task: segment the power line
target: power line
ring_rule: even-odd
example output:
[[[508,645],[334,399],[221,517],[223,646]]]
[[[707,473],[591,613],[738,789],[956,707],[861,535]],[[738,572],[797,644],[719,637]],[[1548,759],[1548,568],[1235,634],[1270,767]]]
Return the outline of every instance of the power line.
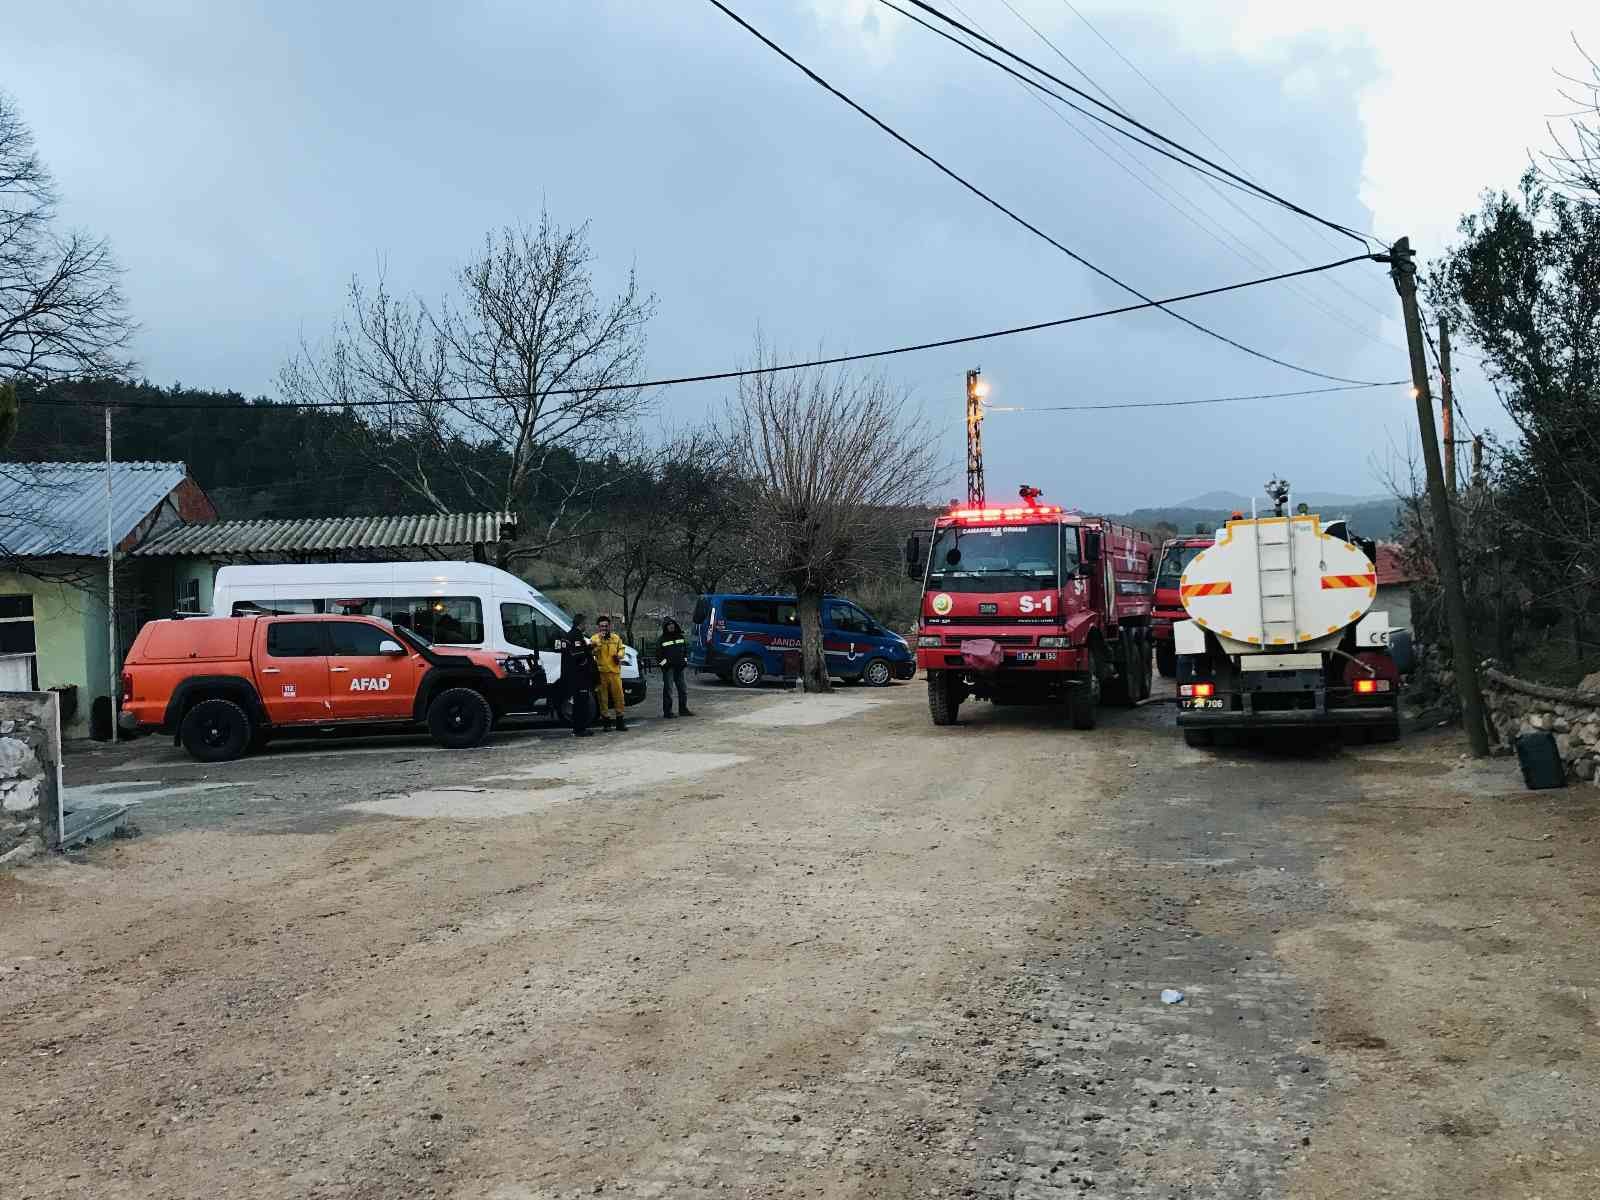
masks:
[[[1180,209],[1171,200],[1155,190],[1150,184],[1138,179],[1128,166],[1113,158],[1114,162],[1177,212],[1232,252],[1261,269],[1272,270],[1272,264],[1260,255],[1251,250],[1234,234],[1219,223],[1208,213],[1190,200],[1174,187],[1173,191],[1198,214],[1213,225],[1215,229],[1208,228],[1193,215]],[[991,63],[1014,77],[1022,83],[1034,88],[1078,112],[1084,114],[1119,133],[1123,132],[1104,119],[1086,111],[1043,85],[1015,71],[1005,64],[969,46],[953,36],[918,17],[899,8],[889,0],[883,0],[888,6],[937,35]],[[1218,189],[1218,183],[1245,190],[1239,185],[1201,170],[1196,172],[1206,181],[1206,187],[1236,213],[1248,221],[1264,234],[1304,264],[1299,252],[1275,231],[1230,196]],[[1025,26],[1058,57],[1075,71],[1112,104],[1122,107],[1113,95],[1068,55],[1049,37],[1013,6],[1010,0],[1000,1],[1021,24]],[[1296,288],[1290,288],[1296,295],[1323,314],[1337,321],[1358,335],[1393,350],[1397,350],[1403,353],[1403,349],[1363,328],[1347,315],[1323,303],[1309,293]],[[1376,307],[1338,281],[1329,280],[1351,297],[1371,310],[1383,315]],[[1044,104],[1046,108],[1081,136],[1088,140],[1088,135],[1071,124],[1065,116],[1048,104]],[[1152,147],[1187,168],[1193,165],[1157,147]],[[953,7],[982,32],[982,26],[961,10],[959,5]],[[1110,158],[1110,152],[1091,141],[1100,152]],[[1169,183],[1152,172],[1151,177],[1170,187]],[[1172,103],[1160,90],[1156,89],[1158,95]],[[1142,145],[1149,145],[1138,138],[1133,138]],[[1102,41],[1107,40],[1095,30]],[[1230,245],[1227,239],[1231,239],[1236,245]],[[1141,72],[1140,77],[1150,82]]]
[[[1175,304],[1313,274],[1368,260],[1367,255],[1356,255],[1329,263],[1193,292],[1046,321],[883,349],[767,366],[598,386],[592,389],[556,388],[539,391],[537,395],[570,395],[606,391],[637,390],[734,379],[831,366],[969,344],[1070,325]],[[294,410],[321,410],[480,401],[527,399],[523,394],[498,393],[471,395],[448,395],[418,399],[409,397],[343,401],[273,401],[235,404],[164,402],[122,402],[97,398],[65,399],[42,397],[24,399],[24,404],[54,407],[108,407],[130,411],[153,410],[282,412]],[[1361,386],[1384,386],[1367,381],[1345,381]]]
[[[1042,406],[1004,406],[987,409],[992,412],[1063,412],[1185,407],[1220,404],[1243,401],[1284,399],[1407,385],[1409,380],[1389,381],[1328,387],[1293,391],[1184,400],[1136,402],[1105,404]]]
[[[718,0],[709,0],[710,3],[825,90],[968,191],[1095,274],[1147,302],[1151,299],[1143,292],[1113,275],[1059,241],[975,185],[891,127],[805,65]],[[1168,315],[1199,332],[1252,356],[1299,373],[1342,383],[1361,383],[1365,382],[1307,368],[1267,354],[1168,309],[1161,302],[1151,302]]]
[[[1227,177],[1243,187],[1306,218],[1370,247],[1371,239],[1366,235],[1308,210],[1242,175],[1187,147],[1035,64],[922,0],[905,0],[911,4],[1043,77],[1052,81],[1092,104],[1110,113],[1118,119]],[[972,47],[966,46],[969,52],[992,61]],[[879,0],[887,6],[895,7],[890,0]],[[1192,169],[1199,170],[1191,163],[1185,163]],[[1124,130],[1118,130],[1125,136],[1131,136]]]

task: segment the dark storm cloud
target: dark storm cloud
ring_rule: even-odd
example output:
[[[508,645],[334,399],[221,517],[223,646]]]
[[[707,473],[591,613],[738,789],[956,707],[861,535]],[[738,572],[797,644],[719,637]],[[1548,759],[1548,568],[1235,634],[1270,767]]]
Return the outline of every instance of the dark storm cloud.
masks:
[[[532,4],[183,6],[133,12],[41,7],[13,22],[14,90],[67,194],[69,218],[110,236],[126,266],[145,368],[153,379],[266,393],[301,335],[320,336],[339,311],[348,277],[386,263],[392,285],[436,295],[490,227],[551,212],[565,224],[590,219],[604,287],[633,267],[662,301],[649,346],[655,374],[720,368],[747,357],[755,329],[793,351],[855,351],[1067,315],[1128,299],[938,175],[702,3],[548,2]],[[864,104],[1058,238],[1151,294],[1179,292],[1265,273],[1195,228],[994,70],[913,28],[884,39],[820,19],[809,5],[744,2],[739,9]],[[1067,503],[1112,507],[1168,501],[1218,486],[1244,490],[1280,470],[1304,488],[1373,491],[1369,461],[1401,426],[1408,401],[1399,391],[1276,405],[1086,414],[998,414],[988,422],[989,476],[997,493],[1028,479]],[[1357,225],[1362,140],[1353,97],[1373,68],[1364,55],[1309,40],[1294,48],[1287,68],[1188,53],[1153,25],[1102,25],[1249,168],[1276,189]],[[961,373],[981,362],[1001,404],[1107,403],[1297,389],[1319,382],[1255,361],[1148,311],[1076,328],[885,362],[941,420],[956,464]],[[1185,307],[1185,313],[1266,351],[1337,375],[1397,379],[1404,360],[1278,288]],[[1294,256],[1189,176],[1156,168],[1277,269],[1343,256],[1356,248],[1242,197],[1234,200],[1295,247]],[[1136,79],[1079,38],[1081,61],[1131,107],[1176,136],[1188,132]],[[1041,64],[1051,53],[989,3],[965,7]],[[1374,334],[1380,317],[1320,280],[1303,288]],[[689,420],[726,393],[707,387],[670,393],[666,414]],[[1387,312],[1393,298],[1375,265],[1348,283]],[[1327,84],[1284,88],[1289,69]]]

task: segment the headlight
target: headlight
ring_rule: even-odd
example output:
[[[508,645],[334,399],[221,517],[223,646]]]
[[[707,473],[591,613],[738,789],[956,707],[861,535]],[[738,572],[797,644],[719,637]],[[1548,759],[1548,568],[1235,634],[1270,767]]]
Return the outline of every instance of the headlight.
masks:
[[[943,643],[941,635],[918,635],[918,647],[940,647]]]
[[[1069,649],[1073,646],[1071,639],[1063,636],[1042,636],[1038,639],[1037,646],[1042,649]]]

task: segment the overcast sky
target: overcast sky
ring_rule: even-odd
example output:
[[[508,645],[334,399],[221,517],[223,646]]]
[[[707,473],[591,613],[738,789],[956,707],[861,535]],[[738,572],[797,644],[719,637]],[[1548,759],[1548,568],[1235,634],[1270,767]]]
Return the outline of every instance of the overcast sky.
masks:
[[[542,204],[564,225],[590,220],[602,290],[633,266],[660,301],[647,361],[657,376],[723,369],[748,357],[755,329],[795,353],[859,351],[1039,321],[1127,302],[1125,295],[959,188],[803,77],[703,0],[476,0],[460,3],[56,3],[8,11],[3,32],[5,77],[65,195],[68,220],[108,236],[126,270],[142,368],[151,380],[274,395],[278,368],[302,336],[321,337],[341,310],[348,281],[386,263],[392,285],[436,296],[490,227],[536,219]],[[1026,57],[1085,87],[1079,69],[1142,121],[1225,162],[1337,222],[1437,252],[1483,187],[1512,187],[1560,102],[1554,70],[1579,70],[1571,35],[1600,45],[1600,22],[1588,0],[1524,0],[1513,19],[1475,20],[1457,3],[1353,0],[1334,6],[1239,0],[1072,0],[1032,0],[937,0]],[[1036,411],[1052,406],[1194,399],[1329,386],[1220,344],[1155,311],[883,362],[928,409],[960,470],[962,373],[981,365],[996,403],[1037,410],[991,415],[985,430],[991,495],[1030,481],[1063,503],[1111,510],[1166,503],[1218,488],[1247,492],[1277,473],[1303,491],[1382,492],[1381,465],[1414,434],[1414,409],[1404,387],[1286,401],[1084,413]],[[737,11],[876,114],[1064,244],[1153,296],[1204,288],[1355,253],[1356,243],[1205,181],[1044,105],[1011,79],[870,0],[727,0]],[[1407,374],[1393,288],[1376,263],[1183,306],[1185,314],[1261,351],[1326,374],[1375,381]],[[663,395],[665,417],[689,421],[727,394],[714,384]],[[1498,426],[1489,389],[1468,375],[1460,398],[1475,426]],[[1032,23],[1076,66],[1066,64],[1010,8]]]

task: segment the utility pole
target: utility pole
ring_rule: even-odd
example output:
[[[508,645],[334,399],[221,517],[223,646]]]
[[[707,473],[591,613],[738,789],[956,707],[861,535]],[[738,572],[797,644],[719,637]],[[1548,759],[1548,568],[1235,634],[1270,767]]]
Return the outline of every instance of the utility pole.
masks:
[[[1453,500],[1457,494],[1457,457],[1453,426],[1453,381],[1451,373],[1448,318],[1440,314],[1439,321],[1439,362],[1441,382],[1441,429],[1444,451],[1444,477],[1447,494]]]
[[[107,402],[104,411],[106,529],[107,565],[108,677],[108,695],[110,703],[110,741],[115,744],[118,738],[119,697],[121,680],[117,655],[117,624],[115,594],[115,547],[113,517],[112,434],[112,408]]]
[[[1387,262],[1401,300],[1433,523],[1436,554],[1452,646],[1455,672],[1467,737],[1474,758],[1489,754],[1482,696],[1477,673],[1478,665],[1462,583],[1450,498],[1446,490],[1440,451],[1435,430],[1421,323],[1416,299],[1415,266],[1409,238],[1400,238],[1380,261]]]
[[[988,386],[980,378],[981,369],[971,369],[966,374],[967,491],[968,505],[976,507],[984,503],[986,493],[981,438],[981,427],[984,414],[982,401],[988,392]]]

